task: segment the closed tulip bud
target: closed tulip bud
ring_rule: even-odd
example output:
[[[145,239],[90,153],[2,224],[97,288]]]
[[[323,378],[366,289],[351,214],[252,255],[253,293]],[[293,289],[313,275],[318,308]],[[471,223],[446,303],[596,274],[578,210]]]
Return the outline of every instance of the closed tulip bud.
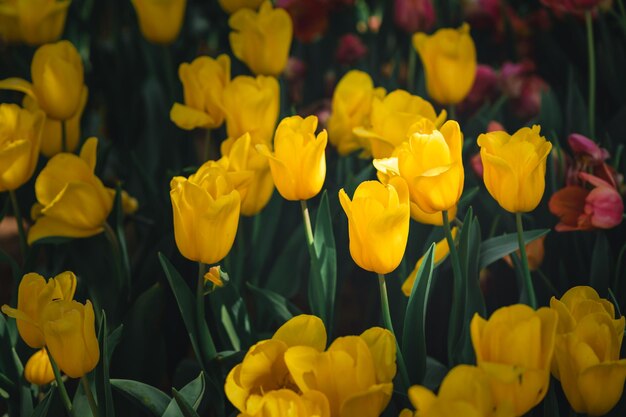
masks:
[[[231,146],[222,146],[222,161],[229,172],[249,172],[252,178],[246,193],[242,195],[241,206],[241,214],[245,216],[252,216],[258,213],[267,205],[274,191],[274,183],[269,163],[267,158],[259,153],[254,147],[250,135],[247,133],[241,137],[234,141]],[[223,141],[223,145],[227,143]]]
[[[57,41],[61,36],[64,29],[67,14],[71,1],[67,0],[60,1],[54,0],[30,0],[28,1],[14,1],[4,2],[0,7],[0,22],[3,27],[0,31],[1,34],[6,25],[7,29],[11,29],[10,33],[7,33],[9,42],[17,42],[21,41],[32,46]]]
[[[28,232],[28,243],[31,244],[40,239],[50,237],[66,237],[79,238],[92,236],[101,233],[104,229],[104,224],[113,207],[114,191],[105,187],[100,180],[94,173],[96,158],[97,138],[89,138],[81,149],[80,156],[68,153],[60,153],[51,158],[40,173],[35,182],[35,193],[38,201],[33,207],[32,214],[35,222]]]
[[[374,97],[383,98],[385,94],[385,90],[381,88],[374,88],[373,82],[368,73],[352,69],[341,78],[334,91],[332,101],[332,112],[328,122],[328,133],[330,142],[336,147],[339,154],[344,156],[367,146],[352,132],[356,127],[369,125],[369,118]]]
[[[496,404],[503,407],[507,402],[512,405],[516,416],[521,416],[541,402],[547,393],[550,377],[550,366],[553,355],[558,315],[549,308],[541,308],[536,311],[525,305],[518,304],[497,309],[487,321],[475,314],[470,324],[471,338],[476,356],[477,364],[486,374],[489,380]]]
[[[438,395],[436,395],[426,387],[417,385],[410,387],[408,391],[408,396],[411,403],[416,410],[414,413],[407,409],[403,410],[399,417],[441,417],[445,416],[488,417],[514,417],[513,411],[509,404],[498,406],[494,399],[491,391],[488,377],[480,368],[468,365],[458,365],[450,370],[443,380],[439,389]]]
[[[540,135],[540,127],[536,125],[531,128],[523,127],[511,136],[505,132],[490,132],[479,136],[477,142],[481,149],[481,157],[484,170],[484,182],[491,196],[506,210],[513,213],[533,211],[537,206],[543,195],[545,187],[546,159],[552,148],[552,144]]]
[[[223,10],[229,14],[232,14],[241,9],[245,8],[250,9],[257,10],[264,0],[218,0],[219,3]]]
[[[179,127],[188,131],[199,127],[209,129],[213,129],[221,126],[224,120],[223,97],[223,91],[230,82],[230,59],[228,55],[222,54],[215,59],[205,56],[198,57],[190,63],[182,63],[179,68],[179,77],[183,85],[184,100],[185,104],[175,103],[170,112],[170,119]]]
[[[272,153],[266,145],[258,145],[257,150],[269,159],[269,164],[274,182],[279,192],[285,199],[293,201],[300,200],[307,200],[317,195],[323,186],[326,174],[326,167],[325,150],[327,143],[327,134],[325,130],[315,136],[318,120],[316,116],[310,116],[305,119],[299,116],[294,116],[283,119],[277,128],[274,143],[274,153]]]
[[[189,260],[210,264],[216,263],[223,259],[229,252],[236,236],[239,220],[241,197],[237,187],[246,187],[250,179],[249,175],[229,175],[224,167],[214,161],[208,161],[188,178],[178,176],[173,178],[170,184],[170,195],[173,211],[175,240],[181,254]]]
[[[78,147],[81,136],[81,130],[80,126],[82,115],[86,105],[88,96],[88,91],[85,87],[82,92],[80,104],[77,112],[71,118],[64,122],[50,118],[46,118],[43,129],[41,145],[41,154],[49,158],[61,152],[68,152],[73,153]],[[24,107],[32,111],[36,111],[40,109],[37,101],[30,96],[26,95],[23,101]],[[62,123],[65,123],[65,150],[63,148]]]
[[[230,42],[233,54],[247,65],[254,74],[278,76],[286,66],[292,39],[292,21],[288,13],[283,9],[278,8],[274,9],[270,1],[265,1],[257,12],[247,8],[240,9],[229,18],[229,25],[233,31],[230,34]]]
[[[392,178],[387,186],[377,181],[368,181],[361,183],[357,188],[351,201],[343,189],[339,190],[339,199],[342,207],[348,218],[349,231],[350,251],[353,260],[363,269],[380,274],[386,274],[396,269],[403,257],[408,239],[410,212],[409,203],[409,194],[405,181],[400,178]]]
[[[374,328],[359,336],[349,336],[337,338],[325,352],[320,352],[309,346],[293,346],[284,353],[284,360],[290,374],[298,389],[305,394],[318,391],[325,395],[329,402],[331,416],[346,417],[356,416],[367,417],[378,417],[386,407],[391,397],[393,387],[392,379],[395,375],[396,346],[394,337],[386,329]]]
[[[27,273],[22,279],[18,288],[18,299],[17,308],[14,309],[6,305],[2,305],[2,312],[16,319],[19,334],[26,344],[33,348],[42,348],[45,344],[43,330],[40,325],[42,313],[47,304],[55,300],[71,300],[74,295],[76,287],[76,276],[71,272],[67,271],[60,274],[46,282],[45,278],[38,274],[34,273]]]
[[[45,117],[44,113],[40,111],[31,112],[13,104],[0,104],[0,191],[15,190],[28,181],[32,176],[37,164]]]
[[[137,14],[140,29],[143,36],[147,41],[157,44],[169,44],[175,41],[179,34],[182,24],[185,12],[186,4],[186,0],[131,0]]]
[[[443,28],[429,36],[422,32],[414,34],[412,39],[414,47],[420,56],[425,71],[426,85],[429,96],[440,104],[444,105],[460,103],[469,93],[475,79],[477,62],[475,45],[469,33],[470,29],[469,24],[465,23],[460,27],[456,29]]]
[[[386,158],[392,155],[394,149],[407,139],[409,134],[409,128],[417,122],[423,119],[427,119],[437,126],[441,125],[447,116],[445,110],[437,115],[432,105],[421,97],[410,94],[403,90],[396,90],[381,99],[377,97],[373,100],[369,126],[358,127],[353,131],[360,139],[366,143],[374,158]]]
[[[95,330],[95,319],[93,307],[89,299],[84,305],[76,301],[60,300],[49,303],[43,311],[41,321],[47,347],[50,354],[54,359],[60,370],[72,378],[80,378],[95,368],[100,358],[100,352]]]
[[[270,143],[274,134],[279,113],[280,103],[280,91],[278,81],[273,77],[257,76],[256,78],[247,76],[237,76],[223,90],[223,103],[225,111],[227,136],[229,144],[246,133],[250,134],[253,143]]]
[[[48,354],[45,348],[42,348],[32,355],[28,360],[24,368],[24,378],[32,384],[41,385],[45,385],[53,381],[55,377]]]

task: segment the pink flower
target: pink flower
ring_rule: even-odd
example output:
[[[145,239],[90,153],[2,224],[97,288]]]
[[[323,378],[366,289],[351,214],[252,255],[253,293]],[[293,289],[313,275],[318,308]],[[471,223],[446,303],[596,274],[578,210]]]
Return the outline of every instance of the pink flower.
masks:
[[[620,175],[609,165],[604,162],[611,156],[606,149],[600,147],[592,140],[580,134],[575,133],[568,136],[568,142],[574,154],[573,160],[568,160],[566,183],[569,185],[576,185],[580,184],[580,180],[579,173],[584,172],[590,173],[609,183],[616,189],[621,182]]]
[[[565,13],[569,13],[573,14],[580,15],[587,11],[593,11],[597,6],[606,1],[602,0],[541,0],[541,3],[545,6],[551,9],[555,14],[560,15]]]
[[[366,55],[368,50],[359,37],[354,34],[350,33],[342,36],[339,40],[339,44],[336,51],[335,56],[336,59],[340,64],[349,66],[358,61]]]
[[[420,31],[425,32],[429,31],[433,26],[436,20],[434,7],[431,0],[395,0],[394,5],[394,22],[397,27],[410,34]]]
[[[541,108],[541,99],[542,93],[549,90],[548,84],[541,78],[534,73],[535,67],[534,63],[528,59],[516,64],[505,62],[501,69],[501,76],[500,85],[503,93],[509,96],[514,111],[519,118],[530,118],[538,114]]]
[[[467,96],[461,104],[459,111],[466,111],[475,109],[481,106],[485,102],[494,98],[497,88],[498,80],[498,76],[495,70],[491,66],[479,64],[476,69],[476,76],[471,89]]]

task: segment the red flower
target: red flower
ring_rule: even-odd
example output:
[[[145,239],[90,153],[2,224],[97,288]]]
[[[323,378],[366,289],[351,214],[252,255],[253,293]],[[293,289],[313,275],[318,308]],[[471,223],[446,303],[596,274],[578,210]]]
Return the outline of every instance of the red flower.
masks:
[[[410,34],[417,32],[428,32],[433,26],[436,20],[434,7],[431,0],[395,0],[394,5],[394,22],[397,27]]]

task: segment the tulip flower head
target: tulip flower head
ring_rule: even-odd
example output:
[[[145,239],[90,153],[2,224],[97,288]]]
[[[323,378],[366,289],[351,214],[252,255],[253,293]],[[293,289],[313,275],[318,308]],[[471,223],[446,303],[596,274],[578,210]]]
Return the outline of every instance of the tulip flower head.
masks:
[[[4,2],[0,6],[0,37],[5,37],[7,41],[11,43],[23,42],[29,45],[34,46],[57,41],[62,35],[68,10],[72,0],[17,0]]]
[[[293,201],[310,199],[319,193],[323,185],[326,174],[326,165],[325,150],[327,143],[327,132],[324,130],[315,136],[318,120],[316,116],[310,116],[304,119],[299,116],[292,116],[282,120],[277,129],[274,141],[274,152],[272,153],[267,146],[262,144],[257,146],[257,150],[269,160],[269,164],[276,187],[283,198]]]
[[[386,274],[395,270],[403,258],[408,238],[410,213],[409,202],[409,192],[405,181],[401,178],[391,178],[387,186],[377,181],[365,181],[358,186],[351,201],[343,189],[339,190],[339,199],[342,207],[348,218],[350,249],[350,253],[355,263],[365,270],[381,274]]]
[[[230,34],[230,42],[233,54],[247,65],[255,75],[265,75],[278,76],[286,66],[292,39],[293,28],[292,21],[289,15],[284,9],[278,8],[274,9],[270,1],[264,1],[258,12],[245,8],[240,9],[229,18],[229,25],[233,30]]]
[[[456,104],[462,101],[468,94],[473,84],[476,73],[477,62],[475,45],[469,33],[470,29],[469,24],[465,23],[458,29],[443,28],[439,30],[430,36],[421,32],[413,35],[413,45],[420,56],[425,70],[427,91],[431,98],[441,105]]]
[[[72,300],[76,289],[76,277],[73,272],[66,271],[47,281],[41,275],[34,273],[27,273],[22,279],[18,288],[18,299],[17,308],[14,309],[6,305],[2,305],[2,312],[11,317],[16,318],[18,331],[21,337],[27,345],[33,348],[41,348],[46,344],[42,327],[42,314],[46,306],[54,300]]]
[[[394,11],[393,18],[395,25],[407,33],[412,35],[416,32],[427,32],[433,27],[436,17],[435,11],[432,0],[394,0]]]
[[[33,354],[28,360],[24,368],[24,378],[30,383],[38,385],[46,385],[53,381],[55,377],[48,354],[44,347]]]
[[[34,173],[38,160],[43,128],[45,121],[45,114],[40,111],[31,112],[13,104],[0,104],[0,191],[15,190],[28,181]]]
[[[219,3],[223,10],[229,14],[232,14],[241,9],[247,8],[248,9],[257,10],[259,6],[263,3],[264,0],[218,0]]]
[[[209,129],[214,129],[222,125],[224,120],[223,97],[223,91],[230,82],[230,59],[228,55],[222,54],[215,59],[205,56],[198,57],[192,63],[182,63],[179,68],[179,77],[183,85],[184,98],[185,104],[175,103],[170,112],[170,119],[179,127],[188,131],[199,127]]]
[[[186,0],[131,0],[137,15],[140,29],[143,36],[147,41],[157,44],[169,44],[175,41],[179,34],[182,24],[186,7]]]
[[[558,314],[548,308],[541,308],[536,311],[525,305],[519,304],[498,309],[486,321],[475,313],[470,326],[472,342],[476,356],[477,364],[487,375],[497,406],[509,403],[513,406],[515,416],[521,416],[541,402],[547,393],[550,377],[550,367],[553,355]]]
[[[483,175],[485,184],[492,197],[506,210],[513,213],[533,211],[537,206],[543,195],[545,188],[546,161],[553,145],[540,135],[540,127],[536,125],[531,128],[523,127],[511,136],[502,130],[479,135],[477,142],[481,149],[481,157],[484,171]]]

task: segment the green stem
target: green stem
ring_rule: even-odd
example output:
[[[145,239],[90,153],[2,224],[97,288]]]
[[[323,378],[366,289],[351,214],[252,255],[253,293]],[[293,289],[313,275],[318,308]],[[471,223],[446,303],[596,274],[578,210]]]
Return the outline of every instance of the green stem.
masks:
[[[384,327],[392,333],[396,342],[397,359],[400,376],[405,388],[410,387],[410,382],[401,350],[394,332],[390,311],[385,278],[384,274],[378,274],[378,280],[380,292],[381,308]]]
[[[65,153],[66,152],[68,151],[67,142],[67,129],[66,122],[67,121],[63,120],[60,122],[61,126],[61,152]]]
[[[306,200],[300,200],[301,208],[302,213],[303,217],[308,249],[312,260],[313,262],[316,258],[314,246],[314,237],[308,208]]]
[[[552,294],[558,298],[562,297],[561,296],[559,292],[554,286],[550,280],[541,269],[537,269],[536,272],[537,274],[541,279]]]
[[[50,352],[46,346],[46,349],[53,371],[57,384],[62,401],[66,409],[69,416],[74,417],[74,413],[72,405],[69,396],[65,387],[57,364]]]
[[[90,386],[89,382],[86,377],[85,375],[81,377],[81,382],[91,410],[92,414],[93,417],[99,417],[98,408],[92,392]]]
[[[594,47],[593,24],[592,11],[586,11],[585,15],[587,34],[588,51],[589,71],[589,92],[588,113],[589,125],[592,139],[595,136],[595,124],[596,80],[596,74],[595,51]]]
[[[442,211],[444,232],[448,243],[453,271],[453,297],[451,309],[450,322],[448,334],[449,341],[448,344],[448,358],[451,366],[453,362],[452,354],[457,348],[457,343],[460,336],[459,325],[462,321],[462,314],[464,306],[463,294],[461,292],[463,281],[463,274],[457,249],[451,231],[450,223],[447,210]]]
[[[524,283],[527,292],[530,305],[533,309],[537,309],[537,302],[535,292],[532,281],[529,268],[527,255],[523,236],[522,213],[515,213],[516,217],[516,225],[518,238],[518,242],[521,258],[522,269],[523,271]]]
[[[207,270],[207,265],[201,262],[198,262],[198,280],[197,285],[196,298],[197,320],[198,326],[200,326],[201,320],[205,320],[204,287],[204,276]],[[207,343],[207,349],[209,352],[210,360],[217,356],[217,350],[211,335],[210,332],[206,332],[206,340],[203,338],[200,343]]]
[[[126,284],[126,279],[122,262],[122,253],[119,242],[116,236],[114,231],[108,223],[104,221],[103,228],[104,226],[105,235],[110,244],[114,260],[116,272],[118,279],[118,284],[120,285],[120,289],[124,288]]]
[[[409,45],[408,65],[407,72],[407,88],[410,93],[414,93],[415,85],[415,76],[416,58],[417,54],[413,47],[412,41]]]
[[[10,190],[9,192],[12,205],[13,211],[17,224],[18,231],[21,251],[23,259],[23,262],[25,262],[28,250],[28,246],[22,218],[15,190]]]
[[[456,107],[454,104],[450,104],[449,106],[448,104],[448,112],[447,119],[450,120],[456,120]]]

